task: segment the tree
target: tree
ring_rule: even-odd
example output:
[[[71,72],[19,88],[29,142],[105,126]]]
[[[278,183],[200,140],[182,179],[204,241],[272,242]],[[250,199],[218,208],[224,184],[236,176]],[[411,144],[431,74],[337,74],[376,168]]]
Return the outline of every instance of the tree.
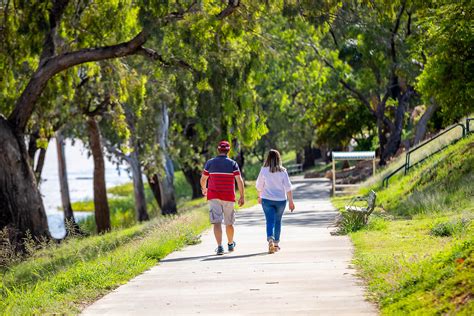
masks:
[[[422,30],[417,37],[417,45],[413,50],[413,57],[422,62],[423,72],[418,76],[416,86],[427,106],[425,111],[419,122],[414,141],[416,143],[422,140],[431,117],[439,110],[444,125],[448,125],[473,112],[474,108],[474,64],[472,50],[472,45],[474,38],[472,30],[473,8],[471,1],[459,1],[455,2],[441,1],[431,1],[419,10],[419,21],[416,25]]]
[[[7,185],[0,188],[1,203],[0,208],[2,214],[0,223],[0,227],[11,226],[19,231],[22,236],[29,230],[34,237],[50,236],[43,205],[29,161],[23,138],[28,122],[36,108],[38,99],[52,77],[69,68],[84,63],[139,54],[148,54],[143,46],[150,36],[150,28],[139,31],[138,12],[131,1],[119,4],[122,10],[118,10],[118,3],[105,2],[100,8],[112,13],[118,18],[117,13],[121,13],[123,17],[129,14],[127,22],[133,21],[133,25],[125,24],[114,33],[114,39],[121,44],[107,45],[100,35],[103,29],[112,29],[122,25],[115,24],[115,19],[99,19],[103,23],[87,35],[98,34],[98,39],[90,42],[82,41],[85,37],[80,32],[85,28],[78,28],[71,25],[79,21],[69,17],[76,16],[83,17],[88,14],[91,19],[102,12],[81,3],[74,13],[72,8],[68,10],[69,0],[58,0],[41,5],[39,17],[32,22],[33,27],[27,31],[34,34],[45,34],[41,54],[32,55],[32,59],[39,61],[35,71],[25,77],[31,78],[16,99],[7,120],[4,116],[0,118],[0,134],[9,153],[0,159],[0,179]],[[187,8],[182,8],[177,2],[177,7],[170,5],[158,5],[150,10],[143,8],[140,18],[145,25],[154,21],[154,29],[159,30],[168,24],[183,19],[186,14],[191,14],[194,4]],[[2,10],[8,25],[8,37],[14,38],[18,31],[18,24],[14,23],[23,16],[14,8],[7,6]],[[216,15],[216,19],[222,19],[233,13],[239,6],[239,1],[229,1],[228,6]],[[58,39],[62,36],[72,36],[73,40],[69,41],[58,50]],[[25,6],[24,9],[33,16],[38,13],[37,8]],[[83,44],[106,45],[95,48],[82,48]],[[136,30],[136,35],[130,40],[123,40]],[[95,124],[89,120],[90,128]],[[6,71],[12,73],[11,68]],[[36,44],[42,40],[36,40]]]
[[[65,228],[66,228],[66,235],[81,233],[80,229],[78,225],[75,220],[70,198],[68,180],[66,161],[65,150],[65,140],[61,131],[57,131],[55,137],[57,152],[58,170],[58,174],[60,187],[61,199],[63,207]]]

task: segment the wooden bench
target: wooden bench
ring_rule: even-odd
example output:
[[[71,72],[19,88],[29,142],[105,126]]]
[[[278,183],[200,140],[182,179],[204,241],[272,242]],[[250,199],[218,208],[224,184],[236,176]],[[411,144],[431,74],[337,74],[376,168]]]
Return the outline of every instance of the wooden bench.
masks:
[[[376,194],[372,189],[368,195],[369,196],[358,196],[353,198],[345,208],[346,211],[355,215],[361,216],[364,222],[364,224],[367,224],[368,218],[373,211],[375,207],[376,198]],[[367,206],[363,207],[354,205],[357,202],[366,202]]]
[[[287,166],[287,173],[290,175],[299,173],[303,172],[303,168],[302,164],[292,164]]]

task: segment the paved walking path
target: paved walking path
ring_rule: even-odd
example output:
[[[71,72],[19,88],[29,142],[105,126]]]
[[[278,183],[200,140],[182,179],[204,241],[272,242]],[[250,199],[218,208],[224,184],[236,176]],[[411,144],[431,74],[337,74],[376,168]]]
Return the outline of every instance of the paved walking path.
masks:
[[[356,271],[351,268],[352,246],[348,238],[343,236],[331,236],[329,227],[336,213],[329,200],[329,182],[322,179],[294,179],[296,212],[284,214],[281,242],[281,252],[267,255],[264,218],[260,205],[238,212],[235,238],[237,245],[235,252],[221,256],[212,255],[216,245],[211,230],[203,234],[201,243],[173,253],[156,266],[110,293],[86,309],[83,315],[184,315],[195,314],[210,315],[214,314],[237,315],[247,314],[260,315],[346,315],[377,314],[376,309],[364,300],[364,289],[354,275]]]

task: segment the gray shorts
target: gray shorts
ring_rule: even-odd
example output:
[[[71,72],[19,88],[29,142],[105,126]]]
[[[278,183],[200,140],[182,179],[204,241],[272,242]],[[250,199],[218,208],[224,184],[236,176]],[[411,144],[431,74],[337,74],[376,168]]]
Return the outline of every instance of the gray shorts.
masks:
[[[213,224],[220,224],[223,220],[225,225],[233,225],[235,221],[235,217],[234,204],[236,202],[225,201],[218,199],[212,199],[208,201],[210,209],[210,222]]]

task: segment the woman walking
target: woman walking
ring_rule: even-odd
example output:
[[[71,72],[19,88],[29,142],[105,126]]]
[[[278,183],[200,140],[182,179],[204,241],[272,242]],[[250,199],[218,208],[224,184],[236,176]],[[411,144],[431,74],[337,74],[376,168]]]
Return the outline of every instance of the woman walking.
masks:
[[[291,183],[288,175],[286,169],[282,166],[280,154],[277,150],[271,149],[256,181],[256,185],[258,192],[258,201],[262,205],[266,220],[266,229],[269,253],[273,253],[280,250],[279,244],[281,229],[281,221],[286,205],[287,199],[289,202],[289,208],[292,213],[295,208],[291,187]]]

